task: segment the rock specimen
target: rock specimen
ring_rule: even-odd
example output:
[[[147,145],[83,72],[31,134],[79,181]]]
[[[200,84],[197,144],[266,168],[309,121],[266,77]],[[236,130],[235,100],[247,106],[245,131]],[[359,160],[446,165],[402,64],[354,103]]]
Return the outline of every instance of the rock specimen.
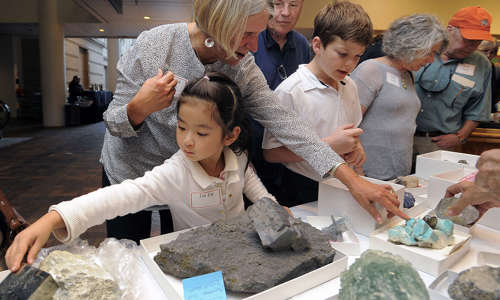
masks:
[[[40,269],[50,273],[54,279],[58,284],[60,288],[54,296],[54,299],[74,300],[79,299],[120,299],[120,291],[118,286],[109,274],[93,262],[82,256],[72,254],[66,251],[59,251],[57,250],[52,252],[44,259],[40,265]]]
[[[416,199],[415,201],[414,195],[408,192],[404,192],[404,202],[403,207],[406,208],[410,208],[414,206]]]
[[[481,266],[479,267],[473,267],[461,272],[452,284],[448,287],[448,293],[451,298],[455,300],[487,300],[500,299],[500,268],[496,268],[488,266]]]
[[[379,299],[408,299],[423,300],[430,298],[424,283],[408,261],[404,260],[402,257],[385,252],[376,250],[367,250],[350,266],[349,270],[342,273],[341,278],[341,287],[339,297],[340,300]]]
[[[205,227],[199,227],[180,234],[176,240],[160,246],[161,250],[154,259],[164,273],[180,278],[185,278],[221,270],[223,274],[226,289],[234,292],[257,293],[316,269],[333,261],[335,250],[330,246],[329,237],[308,224],[297,221],[300,231],[310,244],[310,249],[303,251],[273,251],[263,248],[259,237],[255,230],[253,223],[246,212],[233,219],[226,222],[219,221]]]
[[[263,247],[271,249],[275,251],[288,250],[301,251],[309,248],[310,246],[307,240],[300,231],[301,227],[299,223],[291,216],[288,213],[281,205],[269,198],[262,198],[251,206],[249,207],[247,212],[260,238]]]
[[[389,241],[396,243],[399,243],[411,246],[440,249],[452,244],[454,243],[453,232],[453,223],[449,220],[436,218],[438,217],[425,216],[424,219],[410,219],[406,221],[405,226],[397,225],[388,230]]]
[[[27,265],[25,265],[22,269],[15,273],[10,273],[0,284],[0,300],[34,300],[51,299],[58,288],[58,286],[49,273]]]
[[[343,232],[347,231],[347,227],[345,219],[343,217],[336,221],[334,217],[332,216],[331,215],[332,224],[329,226],[321,229],[322,233],[328,234],[332,241],[340,242],[343,240],[342,235]]]
[[[419,182],[418,177],[410,175],[406,176],[399,176],[395,181],[396,184],[400,184],[405,186],[407,188],[414,188],[418,187]]]
[[[436,215],[440,218],[449,219],[456,224],[464,226],[468,226],[474,223],[479,217],[479,211],[474,207],[470,205],[465,208],[459,215],[455,216],[449,216],[447,212],[448,208],[453,205],[457,202],[459,198],[455,197],[442,198],[435,209]]]

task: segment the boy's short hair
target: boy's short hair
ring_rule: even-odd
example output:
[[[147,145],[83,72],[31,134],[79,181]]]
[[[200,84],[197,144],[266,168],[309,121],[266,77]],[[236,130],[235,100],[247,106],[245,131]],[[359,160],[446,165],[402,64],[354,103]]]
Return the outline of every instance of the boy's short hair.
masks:
[[[373,31],[373,26],[369,16],[361,6],[347,1],[336,1],[332,4],[329,4],[322,8],[316,16],[314,20],[314,25],[313,38],[317,36],[319,37],[324,47],[338,38],[355,42],[365,46],[368,46],[371,42]]]

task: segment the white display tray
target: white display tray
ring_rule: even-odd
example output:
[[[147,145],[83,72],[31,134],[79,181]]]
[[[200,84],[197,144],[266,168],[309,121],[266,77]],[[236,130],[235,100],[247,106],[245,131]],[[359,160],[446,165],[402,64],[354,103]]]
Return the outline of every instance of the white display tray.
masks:
[[[429,289],[430,289],[441,295],[447,299],[449,299],[448,290],[449,287],[456,278],[460,272],[470,268],[476,266],[488,265],[494,267],[500,267],[500,253],[496,253],[486,252],[471,250],[456,264],[449,270],[443,273],[438,277],[429,285]]]
[[[354,231],[362,235],[369,236],[375,230],[387,222],[386,218],[387,212],[381,205],[376,205],[385,221],[380,226],[367,211],[359,205],[345,185],[335,178],[332,178],[319,183],[318,202],[318,209],[317,214],[325,216],[346,217],[350,220]],[[365,179],[376,184],[381,184],[390,185],[396,193],[401,204],[399,208],[403,208],[404,192],[404,186],[392,182],[388,182],[366,177],[362,177]]]
[[[423,248],[415,246],[410,246],[392,243],[388,239],[388,230],[394,226],[399,225],[403,225],[404,221],[400,219],[394,219],[386,225],[372,233],[370,237],[370,249],[374,249],[386,251],[399,255],[411,262],[414,268],[434,276],[438,276],[459,260],[469,250],[471,235],[465,232],[458,230],[454,230],[454,244],[441,249],[437,249]],[[420,214],[419,219],[426,214]]]
[[[342,242],[335,242],[331,241],[331,246],[335,249],[349,256],[360,256],[360,244],[358,239],[352,231],[348,229],[348,230],[342,233]],[[304,221],[308,223],[314,227],[320,230],[325,227],[327,227],[332,224],[330,216],[306,216]],[[341,218],[337,217],[336,220]]]
[[[463,169],[458,169],[432,175],[429,179],[428,192],[428,202],[429,208],[435,208],[441,199],[445,196],[447,188],[452,185],[460,182],[464,180],[464,178],[478,171],[475,169],[469,169],[465,168]]]
[[[474,169],[476,164],[479,157],[478,155],[467,154],[448,151],[440,150],[424,154],[418,155],[416,159],[416,175],[425,179],[429,179],[430,176],[448,171],[465,168]],[[467,161],[467,164],[458,163],[459,160],[463,160]]]
[[[227,299],[269,300],[286,299],[319,285],[336,277],[347,268],[347,256],[342,253],[337,251],[333,262],[301,276],[254,295],[242,294],[227,292]],[[143,260],[149,270],[163,291],[167,299],[172,300],[183,300],[183,292],[182,279],[163,273],[154,260],[154,256],[160,251],[160,245],[175,240],[179,234],[191,229],[188,229],[142,240],[140,242],[143,252]]]

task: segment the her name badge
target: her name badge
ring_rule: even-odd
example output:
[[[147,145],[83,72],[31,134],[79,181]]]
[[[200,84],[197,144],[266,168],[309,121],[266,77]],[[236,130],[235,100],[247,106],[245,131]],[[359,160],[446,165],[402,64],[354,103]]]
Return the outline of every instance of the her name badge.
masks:
[[[215,189],[213,190],[206,191],[200,192],[191,192],[191,208],[205,208],[217,206],[221,205],[222,202],[221,191],[220,189]]]
[[[400,81],[400,77],[392,73],[387,72],[386,75],[386,81],[391,84],[396,86],[399,87],[401,86]]]

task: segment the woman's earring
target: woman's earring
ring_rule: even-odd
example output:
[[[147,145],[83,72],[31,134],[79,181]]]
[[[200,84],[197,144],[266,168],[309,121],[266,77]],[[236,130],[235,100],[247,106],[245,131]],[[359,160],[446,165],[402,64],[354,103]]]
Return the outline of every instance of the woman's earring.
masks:
[[[212,48],[215,44],[214,40],[211,38],[206,38],[204,41],[204,45],[208,48]]]

